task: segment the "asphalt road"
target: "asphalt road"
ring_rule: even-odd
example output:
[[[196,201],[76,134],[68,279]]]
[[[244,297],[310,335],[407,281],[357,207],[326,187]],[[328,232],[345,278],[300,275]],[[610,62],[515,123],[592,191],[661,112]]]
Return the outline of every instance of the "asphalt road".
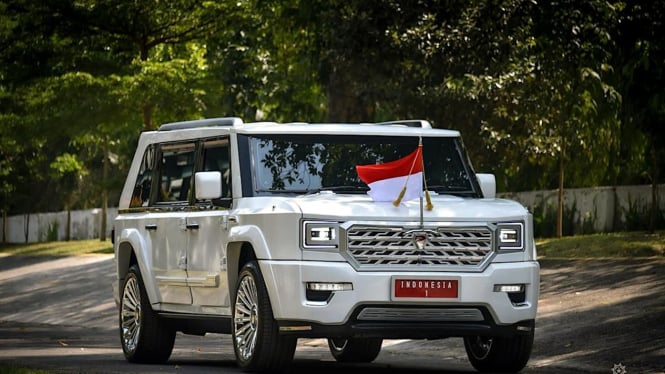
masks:
[[[3,365],[40,368],[55,372],[72,373],[231,373],[240,372],[235,363],[230,337],[223,335],[210,334],[203,337],[178,335],[173,355],[166,365],[139,365],[127,363],[123,357],[118,336],[115,304],[112,299],[113,262],[111,256],[93,255],[63,258],[0,257],[0,372]],[[534,350],[531,361],[523,373],[612,373],[623,367],[626,373],[665,373],[665,259],[610,261],[542,261],[541,295]],[[469,373],[474,371],[467,360],[461,339],[430,341],[386,341],[379,357],[373,364],[345,365],[336,363],[329,354],[325,339],[301,339],[290,372],[305,373]]]

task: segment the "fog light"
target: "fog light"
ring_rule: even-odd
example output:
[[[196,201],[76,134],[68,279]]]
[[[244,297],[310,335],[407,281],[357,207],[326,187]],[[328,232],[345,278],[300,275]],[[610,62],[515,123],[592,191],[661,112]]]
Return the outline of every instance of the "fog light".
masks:
[[[332,291],[330,292],[339,291],[346,291],[353,290],[352,283],[340,283],[318,282],[307,282],[307,290],[314,291]]]
[[[516,293],[523,292],[524,290],[524,284],[506,284],[504,285],[494,285],[494,292]]]

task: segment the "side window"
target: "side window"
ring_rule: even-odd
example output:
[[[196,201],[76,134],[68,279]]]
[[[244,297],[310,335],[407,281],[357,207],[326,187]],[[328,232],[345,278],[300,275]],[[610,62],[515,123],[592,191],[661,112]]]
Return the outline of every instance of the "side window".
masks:
[[[156,199],[157,203],[174,202],[187,202],[189,199],[190,186],[193,173],[195,157],[195,145],[192,143],[184,144],[162,145],[161,150],[161,158],[158,171],[159,193]]]
[[[221,139],[204,143],[203,158],[203,171],[220,171],[222,175],[222,198],[231,198],[231,188],[232,184],[231,177],[232,177],[230,160],[229,145],[228,139]]]
[[[146,150],[143,156],[130,203],[130,207],[141,207],[148,206],[150,202],[150,196],[152,181],[152,176],[155,159],[155,147],[151,145]]]

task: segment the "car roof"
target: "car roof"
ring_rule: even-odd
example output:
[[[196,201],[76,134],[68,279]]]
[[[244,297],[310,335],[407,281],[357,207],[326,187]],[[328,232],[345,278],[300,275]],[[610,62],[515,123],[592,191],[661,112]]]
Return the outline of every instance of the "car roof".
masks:
[[[198,120],[169,123],[160,126],[159,130],[153,133],[165,134],[169,136],[158,136],[159,138],[180,139],[189,139],[233,132],[240,134],[254,135],[263,134],[284,134],[305,135],[309,134],[334,135],[361,135],[384,136],[423,136],[446,137],[460,137],[460,132],[453,130],[433,129],[428,121],[420,120],[403,120],[375,123],[311,123],[297,122],[289,123],[261,122],[245,123],[238,117],[223,117]]]

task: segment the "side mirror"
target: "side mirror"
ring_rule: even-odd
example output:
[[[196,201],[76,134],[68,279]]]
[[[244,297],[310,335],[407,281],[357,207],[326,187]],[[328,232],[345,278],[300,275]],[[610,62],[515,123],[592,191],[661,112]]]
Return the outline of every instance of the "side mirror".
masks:
[[[195,174],[195,182],[196,200],[211,200],[220,198],[222,195],[222,179],[221,172],[217,171],[212,171],[208,172],[199,172]]]
[[[494,174],[484,174],[480,173],[476,175],[484,198],[491,199],[496,198],[496,182]]]

